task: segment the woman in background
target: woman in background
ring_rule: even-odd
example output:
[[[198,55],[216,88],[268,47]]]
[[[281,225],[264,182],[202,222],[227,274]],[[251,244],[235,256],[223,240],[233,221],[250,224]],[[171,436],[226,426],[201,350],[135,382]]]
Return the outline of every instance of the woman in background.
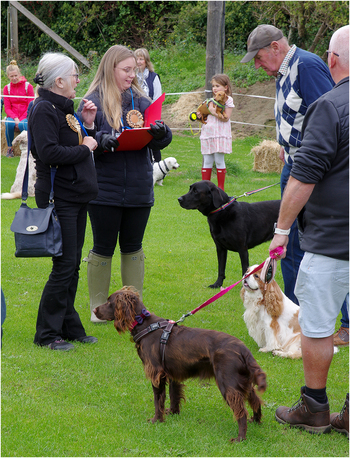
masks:
[[[5,126],[6,139],[8,148],[6,156],[9,157],[14,157],[12,143],[14,137],[14,132],[15,128],[18,128],[20,132],[27,129],[27,112],[29,104],[34,98],[34,93],[33,86],[22,76],[16,61],[12,60],[6,70],[7,75],[11,82],[5,86],[3,90],[4,100],[4,106],[6,115]]]
[[[148,96],[154,101],[159,98],[162,94],[162,90],[161,85],[160,78],[158,74],[154,72],[154,67],[150,60],[150,56],[146,48],[140,48],[135,51],[137,62],[138,71],[137,74],[138,81],[141,87],[146,94]],[[150,156],[152,162],[157,162],[161,161],[161,150],[150,150]]]

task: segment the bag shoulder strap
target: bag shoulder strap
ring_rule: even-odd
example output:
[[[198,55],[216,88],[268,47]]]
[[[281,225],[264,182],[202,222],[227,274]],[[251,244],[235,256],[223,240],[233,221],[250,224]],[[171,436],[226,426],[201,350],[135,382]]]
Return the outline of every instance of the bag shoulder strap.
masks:
[[[28,91],[29,83],[27,80],[25,83],[25,90],[27,95],[28,95]],[[7,84],[8,94],[9,96],[10,94],[10,84],[11,83]]]
[[[32,140],[29,126],[28,122],[27,131],[27,158],[26,167],[23,180],[22,189],[22,202],[26,201],[28,197],[28,189],[29,167],[29,157],[31,149]],[[57,170],[57,166],[55,167],[50,166],[51,178],[51,189],[49,199],[50,202],[53,202],[54,194],[53,187],[55,175]],[[32,115],[35,109],[40,103],[44,102],[44,99],[36,104],[34,104],[30,113]]]

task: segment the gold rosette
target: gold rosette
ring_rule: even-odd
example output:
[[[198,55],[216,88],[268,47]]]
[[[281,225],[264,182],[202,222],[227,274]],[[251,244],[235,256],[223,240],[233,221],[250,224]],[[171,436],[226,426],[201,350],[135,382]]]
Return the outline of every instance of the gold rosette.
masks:
[[[131,110],[127,113],[126,118],[126,119],[130,127],[135,128],[142,128],[144,124],[144,122],[142,114],[137,110]]]
[[[67,114],[66,117],[67,122],[69,126],[74,132],[78,133],[79,141],[79,145],[83,144],[82,143],[82,140],[81,127],[78,120],[76,119],[74,115],[70,114]]]

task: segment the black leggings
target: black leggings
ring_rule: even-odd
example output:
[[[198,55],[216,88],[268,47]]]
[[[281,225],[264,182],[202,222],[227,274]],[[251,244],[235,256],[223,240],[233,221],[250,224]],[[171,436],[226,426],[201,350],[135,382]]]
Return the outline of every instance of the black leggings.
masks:
[[[94,243],[92,251],[96,254],[109,257],[113,256],[119,235],[119,244],[121,253],[130,253],[138,251],[142,248],[142,242],[147,223],[149,218],[151,207],[138,207],[134,208],[92,204],[88,204],[88,210],[92,228]]]

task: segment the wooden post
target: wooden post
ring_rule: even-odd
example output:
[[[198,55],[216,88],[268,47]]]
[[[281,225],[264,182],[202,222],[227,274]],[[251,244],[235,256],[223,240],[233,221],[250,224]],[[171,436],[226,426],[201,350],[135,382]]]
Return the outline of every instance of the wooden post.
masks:
[[[18,60],[18,19],[17,10],[10,4],[8,11],[8,52],[11,61],[13,59]]]
[[[207,20],[207,32],[206,55],[206,82],[205,86],[206,94],[206,98],[211,97],[212,96],[210,79],[217,73],[222,73],[224,66],[224,60],[223,56],[225,36],[225,1],[208,1]]]

